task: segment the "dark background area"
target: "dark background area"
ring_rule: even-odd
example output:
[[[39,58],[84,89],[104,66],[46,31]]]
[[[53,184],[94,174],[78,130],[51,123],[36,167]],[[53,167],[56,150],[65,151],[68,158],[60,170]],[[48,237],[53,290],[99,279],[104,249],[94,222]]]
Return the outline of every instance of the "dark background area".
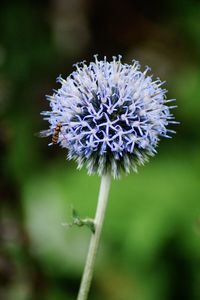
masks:
[[[113,181],[105,223],[90,296],[94,300],[200,300],[200,203],[199,199],[200,187],[200,126],[199,122],[200,108],[200,2],[192,0],[144,1],[57,0],[51,1],[15,1],[1,1],[0,10],[0,152],[1,165],[0,174],[0,199],[1,203],[0,216],[0,300],[69,300],[76,299],[85,260],[90,234],[87,228],[67,228],[61,224],[71,221],[71,204],[84,216],[94,216],[100,179],[96,176],[88,177],[85,170],[77,171],[75,163],[66,161],[67,152],[59,147],[48,147],[49,139],[38,139],[34,134],[40,130],[48,128],[48,124],[40,117],[40,112],[48,109],[48,103],[44,96],[52,93],[53,88],[59,88],[55,82],[57,75],[67,77],[71,72],[75,63],[83,60],[92,61],[94,54],[111,59],[113,55],[122,54],[124,62],[130,63],[132,59],[139,60],[143,67],[150,66],[154,74],[167,82],[165,86],[169,91],[168,97],[177,99],[178,108],[174,111],[176,118],[182,123],[174,128],[178,133],[170,140],[162,140],[159,146],[158,153],[145,167],[140,168],[138,174],[123,176],[121,180]]]

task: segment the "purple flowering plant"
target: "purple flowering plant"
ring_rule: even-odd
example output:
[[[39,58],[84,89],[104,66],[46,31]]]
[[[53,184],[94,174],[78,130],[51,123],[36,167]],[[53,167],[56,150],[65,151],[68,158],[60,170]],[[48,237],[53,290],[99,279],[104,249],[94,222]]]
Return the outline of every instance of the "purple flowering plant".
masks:
[[[175,131],[166,128],[170,123],[174,123],[174,117],[170,111],[174,106],[168,107],[167,103],[175,100],[166,100],[166,94],[167,90],[162,88],[163,82],[159,79],[154,80],[152,76],[148,76],[147,72],[151,70],[147,67],[144,72],[141,71],[139,62],[135,61],[130,65],[121,63],[121,55],[117,58],[113,56],[113,61],[107,62],[105,57],[103,61],[99,61],[95,55],[95,61],[87,65],[83,62],[76,65],[76,70],[64,80],[60,75],[57,80],[62,86],[51,96],[46,96],[50,103],[51,111],[42,113],[50,124],[50,135],[59,122],[62,126],[59,136],[58,143],[63,147],[68,149],[68,159],[75,159],[80,169],[85,163],[89,174],[96,173],[100,175],[110,172],[114,177],[118,177],[121,171],[128,173],[132,170],[136,171],[138,166],[147,161],[149,156],[153,156],[156,152],[156,148],[160,137],[170,137],[169,134]]]
[[[60,76],[56,79],[62,86],[51,96],[47,96],[51,110],[46,112],[42,112],[43,118],[49,122],[50,128],[41,132],[42,136],[53,135],[57,143],[68,150],[67,158],[76,160],[79,169],[85,165],[89,174],[98,173],[102,178],[96,215],[93,224],[95,229],[92,236],[85,268],[79,293],[78,300],[86,300],[91,282],[95,259],[104,216],[111,177],[118,178],[122,172],[128,174],[132,170],[137,172],[137,166],[142,165],[147,161],[149,157],[155,155],[158,144],[161,137],[169,138],[171,133],[176,132],[167,128],[169,124],[177,124],[171,110],[177,106],[169,106],[168,102],[172,102],[176,99],[167,99],[167,90],[162,87],[164,83],[158,78],[154,79],[152,75],[148,75],[149,67],[142,71],[139,62],[134,60],[131,64],[125,64],[121,62],[121,56],[115,57],[109,63],[106,58],[99,60],[95,54],[94,61],[87,64],[83,62],[76,64],[76,69],[65,80]],[[75,224],[78,220],[83,225],[84,221],[76,217]]]

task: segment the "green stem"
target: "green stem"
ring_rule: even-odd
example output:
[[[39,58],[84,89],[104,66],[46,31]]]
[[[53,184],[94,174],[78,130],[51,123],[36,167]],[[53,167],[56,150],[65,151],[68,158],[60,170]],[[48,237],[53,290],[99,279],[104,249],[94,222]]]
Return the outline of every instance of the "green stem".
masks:
[[[77,300],[87,300],[90,287],[94,268],[95,260],[99,244],[102,228],[106,209],[111,180],[111,174],[107,174],[102,176],[100,189],[99,193],[98,202],[95,218],[94,222],[95,224],[95,232],[92,236],[90,242],[88,253],[84,270],[80,288]]]

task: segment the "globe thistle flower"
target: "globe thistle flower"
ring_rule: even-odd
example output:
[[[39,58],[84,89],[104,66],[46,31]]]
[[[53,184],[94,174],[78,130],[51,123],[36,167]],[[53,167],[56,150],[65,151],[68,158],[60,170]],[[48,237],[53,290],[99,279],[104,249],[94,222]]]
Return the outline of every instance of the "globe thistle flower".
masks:
[[[42,132],[43,135],[55,135],[55,128],[59,126],[59,132],[56,132],[56,142],[68,150],[68,159],[76,159],[79,168],[86,164],[89,174],[97,172],[100,176],[109,172],[114,177],[118,177],[123,170],[126,174],[132,170],[136,171],[138,165],[142,165],[148,160],[149,156],[153,156],[156,152],[156,148],[161,137],[169,137],[174,131],[166,128],[171,123],[176,123],[170,110],[176,106],[167,106],[168,102],[174,101],[174,99],[167,100],[166,97],[167,90],[162,88],[163,82],[159,78],[154,80],[152,76],[146,75],[151,69],[147,66],[143,72],[138,61],[133,61],[130,65],[121,63],[121,56],[113,57],[112,61],[108,62],[105,56],[104,60],[99,60],[95,55],[95,60],[88,65],[84,62],[76,64],[76,69],[65,80],[60,76],[56,79],[62,86],[57,90],[55,90],[53,95],[46,98],[50,101],[51,111],[43,112],[44,117],[50,124],[50,129]]]

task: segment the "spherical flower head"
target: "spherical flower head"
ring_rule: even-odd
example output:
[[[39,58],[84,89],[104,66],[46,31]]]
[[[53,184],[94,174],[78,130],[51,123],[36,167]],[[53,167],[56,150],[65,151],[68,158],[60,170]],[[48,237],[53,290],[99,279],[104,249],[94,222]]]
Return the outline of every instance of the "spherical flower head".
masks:
[[[46,96],[50,103],[51,111],[42,113],[50,124],[50,129],[44,132],[48,134],[56,135],[57,142],[63,147],[68,149],[68,159],[76,159],[79,168],[86,164],[89,175],[96,172],[100,175],[110,172],[114,177],[118,177],[123,170],[126,174],[132,170],[136,171],[138,165],[142,165],[147,161],[149,156],[153,156],[156,152],[156,148],[160,137],[169,137],[169,133],[174,131],[167,129],[168,123],[176,123],[173,116],[169,110],[175,106],[168,107],[166,103],[174,100],[166,100],[166,89],[162,88],[163,83],[158,79],[155,80],[146,74],[150,70],[147,66],[144,71],[141,71],[139,62],[133,61],[130,65],[121,63],[121,56],[113,57],[112,61],[108,62],[105,56],[104,60],[99,60],[95,55],[95,60],[88,65],[84,62],[80,63],[76,65],[76,70],[65,79],[59,76],[57,80],[62,86],[54,92],[53,96]]]

